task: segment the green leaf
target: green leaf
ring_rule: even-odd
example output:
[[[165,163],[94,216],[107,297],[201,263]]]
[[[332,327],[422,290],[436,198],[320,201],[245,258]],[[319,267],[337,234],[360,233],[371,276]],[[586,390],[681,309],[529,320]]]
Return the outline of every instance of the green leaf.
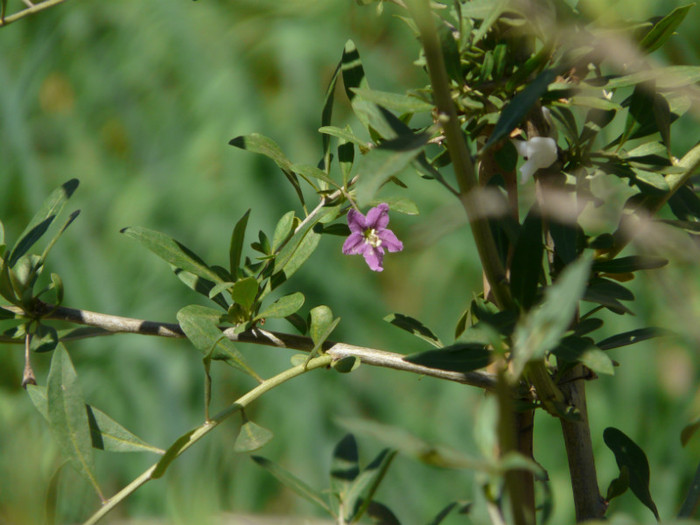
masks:
[[[603,111],[618,111],[622,110],[622,106],[605,98],[580,95],[575,95],[570,98],[568,103],[572,105],[586,107],[596,109]]]
[[[284,273],[283,277],[279,284],[290,277],[313,252],[320,241],[320,235],[313,231],[314,226],[324,219],[330,214],[335,212],[331,209],[316,215],[311,219],[306,221],[301,228],[298,228],[292,236],[280,250],[274,262],[274,273]]]
[[[368,88],[368,84],[359,53],[353,41],[349,39],[345,45],[341,60],[341,67],[344,87],[347,97],[351,102],[355,98],[355,94],[352,88]]]
[[[593,371],[600,374],[614,375],[614,364],[608,355],[594,345],[589,339],[580,337],[574,335],[563,338],[558,345],[552,352],[560,360],[570,362],[581,362]]]
[[[270,460],[259,456],[252,456],[253,461],[271,473],[276,479],[299,495],[311,502],[319,506],[327,512],[331,514],[331,510],[320,492],[315,490],[295,476]]]
[[[610,79],[606,85],[602,87],[609,90],[628,87],[653,80],[656,84],[657,89],[663,90],[670,89],[674,89],[697,83],[700,79],[700,66],[670,66],[666,67],[658,67]]]
[[[440,349],[443,345],[439,338],[428,328],[416,319],[402,314],[394,313],[386,316],[383,320],[388,322],[399,328],[408,332],[426,341],[436,347]]]
[[[197,429],[193,429],[182,435],[167,449],[159,461],[151,474],[151,479],[158,479],[164,475],[169,466],[180,454],[183,450],[189,447],[192,441],[192,438]]]
[[[651,53],[659,48],[672,36],[674,32],[684,19],[695,3],[693,3],[673,9],[669,14],[653,25],[652,29],[645,35],[640,44],[640,49],[646,53]]]
[[[284,318],[293,314],[299,310],[304,303],[305,299],[304,295],[300,292],[296,292],[282,297],[278,299],[255,316],[255,320],[263,318]]]
[[[358,145],[362,149],[368,149],[368,142],[359,138],[351,132],[349,128],[345,128],[345,129],[332,126],[324,126],[319,128],[319,132],[328,135],[334,136],[341,139],[346,141]]]
[[[629,487],[629,471],[627,467],[623,465],[620,469],[620,473],[619,477],[612,480],[607,490],[606,497],[606,501],[610,501],[615,498],[625,493]]]
[[[651,510],[658,521],[660,518],[655,504],[649,491],[649,486],[650,474],[648,461],[646,456],[642,449],[621,431],[613,427],[609,427],[604,430],[603,437],[605,443],[614,454],[618,467],[622,470],[623,466],[627,468],[629,475],[629,487],[637,498],[646,506]]]
[[[392,461],[396,455],[396,451],[388,449],[384,449],[366,466],[353,482],[351,487],[345,498],[344,503],[349,512],[346,514],[348,523],[353,523],[359,521],[373,500],[374,496]]]
[[[292,164],[287,158],[274,140],[257,133],[247,135],[239,136],[229,141],[229,145],[255,153],[261,154],[273,160],[279,168],[286,172],[293,172]]]
[[[151,452],[163,455],[163,450],[147,443],[127,430],[100,410],[89,405],[84,405],[87,413],[92,443],[92,447],[111,452]],[[27,385],[27,392],[33,404],[44,418],[48,421],[48,404],[46,387],[34,385]]]
[[[247,277],[236,282],[233,287],[232,292],[232,297],[235,303],[239,304],[246,312],[250,312],[255,302],[258,293],[259,287],[257,279],[254,277]]]
[[[347,495],[360,472],[359,463],[359,458],[356,440],[352,434],[348,433],[338,442],[334,448],[330,472],[330,482],[331,492],[334,497],[331,500],[335,512],[339,512],[340,506],[336,503],[340,503],[345,512],[344,515],[345,521],[348,522],[353,510],[352,505],[348,505]]]
[[[357,184],[357,202],[360,207],[366,207],[369,202],[382,185],[391,176],[403,169],[422,152],[430,137],[425,133],[404,135],[385,141],[365,155],[360,162],[358,170],[362,175]]]
[[[446,73],[450,79],[455,81],[459,84],[464,83],[464,77],[462,73],[460,52],[458,42],[452,30],[451,26],[444,22],[438,24],[437,30],[440,43],[440,50],[441,50]]]
[[[404,357],[403,360],[432,368],[458,372],[467,372],[485,367],[490,363],[492,353],[485,345],[477,343],[458,343],[436,350],[431,350],[410,355]]]
[[[317,233],[309,228],[296,233],[283,248],[278,256],[275,260],[275,274],[273,277],[272,288],[276,288],[290,278],[306,261],[313,253],[317,247],[321,238],[321,234]],[[319,220],[313,220],[313,225],[317,224]]]
[[[368,504],[367,513],[372,519],[373,523],[381,525],[401,525],[401,523],[391,510],[385,505],[377,501],[373,501]]]
[[[351,174],[355,156],[355,147],[353,143],[340,139],[338,142],[337,152],[338,160],[343,180],[343,186],[347,186]]]
[[[273,438],[273,433],[269,430],[251,421],[247,421],[242,425],[234,444],[234,451],[238,453],[246,453],[255,451],[261,448]]]
[[[328,306],[320,305],[310,310],[310,315],[309,332],[313,342],[316,347],[322,345],[336,325],[338,320],[334,320],[332,312]]]
[[[181,282],[194,291],[210,299],[211,299],[224,309],[228,309],[229,305],[222,295],[219,294],[212,297],[212,291],[215,287],[219,287],[223,284],[226,289],[230,286],[230,282],[222,282],[216,285],[211,281],[189,272],[183,270],[173,265],[170,265],[172,270]]]
[[[321,127],[331,125],[334,97],[334,95],[338,77],[342,66],[342,59],[338,64],[332,76],[326,91],[321,117]],[[322,134],[322,152],[323,158],[322,163],[322,167],[327,173],[330,168],[330,136],[326,134]]]
[[[537,76],[534,81],[530,84],[522,91],[513,97],[501,113],[492,133],[482,149],[480,154],[482,154],[497,142],[507,135],[521,123],[523,119],[544,93],[546,93],[548,85],[557,77],[557,71],[549,69],[544,71]]]
[[[371,200],[368,204],[372,207],[382,203],[387,203],[389,206],[391,211],[408,215],[418,215],[419,211],[417,205],[412,201],[406,198],[400,197],[382,197],[382,198]]]
[[[634,300],[634,295],[625,287],[611,280],[600,278],[595,278],[590,281],[582,298],[585,301],[598,303],[609,307],[615,311],[620,306],[619,300],[629,301]],[[623,306],[624,312],[629,311]]]
[[[361,360],[354,356],[348,356],[335,360],[331,361],[331,368],[332,368],[339,373],[343,374],[350,373],[358,368],[361,364]]]
[[[43,204],[20,235],[7,260],[10,268],[13,267],[20,257],[26,253],[45,233],[53,221],[61,211],[67,201],[78,187],[79,183],[78,179],[71,179],[53,192]]]
[[[47,381],[47,407],[49,426],[62,454],[81,475],[93,486],[100,498],[104,501],[99,485],[95,476],[95,468],[92,447],[92,440],[88,417],[85,407],[85,402],[77,379],[77,375],[68,354],[63,345],[59,344],[53,354]]]
[[[512,296],[525,310],[529,310],[535,302],[536,295],[542,269],[542,260],[544,249],[542,237],[542,220],[538,206],[534,205],[525,219],[519,233],[515,246],[511,268],[511,280],[510,284]]]
[[[231,341],[224,336],[218,326],[221,318],[221,312],[198,305],[190,305],[181,309],[177,314],[178,321],[186,336],[195,347],[206,356],[210,354],[212,359],[222,360],[259,380],[260,378],[245,362],[244,358]]]
[[[294,211],[289,211],[282,216],[276,226],[273,235],[272,245],[271,247],[273,252],[277,252],[280,247],[288,238],[293,231],[295,215]]]
[[[241,277],[241,273],[239,270],[243,246],[245,234],[251,209],[248,209],[234,227],[231,238],[229,252],[230,272],[234,279]]]
[[[55,328],[53,327],[42,324],[37,324],[31,337],[30,348],[31,350],[38,353],[53,351],[56,347],[59,341],[58,334]]]
[[[141,227],[128,227],[121,230],[122,233],[136,240],[156,255],[168,263],[178,268],[202,278],[217,283],[225,282],[219,275],[208,266],[204,262],[200,257],[179,242],[162,233]]]
[[[459,508],[458,512],[461,514],[466,514],[471,506],[471,503],[457,502],[456,501],[450,503],[442,509],[428,525],[437,525],[441,524],[444,520],[455,508]]]
[[[520,320],[514,331],[514,344],[512,366],[513,377],[519,377],[528,361],[542,358],[545,354],[556,347],[564,334],[568,329],[576,311],[578,303],[584,292],[589,276],[591,265],[591,258],[584,256],[566,267],[559,276],[555,283],[546,290],[544,300],[541,306],[534,308]]]
[[[620,257],[612,260],[594,260],[591,271],[612,274],[618,274],[629,273],[641,270],[656,269],[664,266],[668,264],[668,260],[660,257],[650,256],[635,255],[633,256]]]
[[[414,96],[393,93],[360,88],[352,88],[352,91],[358,96],[363,99],[399,113],[415,113],[419,112],[432,111],[433,105]]]
[[[691,518],[700,504],[700,464],[696,470],[693,480],[690,482],[690,488],[678,514],[678,518]]]
[[[485,36],[488,31],[498,19],[509,4],[509,0],[491,0],[489,3],[489,10],[485,15],[481,24],[471,37],[474,44],[480,41]]]
[[[599,342],[596,346],[604,350],[608,350],[637,343],[652,338],[673,335],[673,333],[665,329],[653,327],[647,327],[618,334],[607,338]]]

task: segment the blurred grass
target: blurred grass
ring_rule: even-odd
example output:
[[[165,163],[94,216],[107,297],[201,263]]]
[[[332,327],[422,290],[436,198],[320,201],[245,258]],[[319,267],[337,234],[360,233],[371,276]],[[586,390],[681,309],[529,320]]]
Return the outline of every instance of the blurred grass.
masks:
[[[424,85],[426,78],[412,63],[419,47],[402,22],[386,13],[378,18],[373,9],[338,0],[301,1],[125,0],[118,2],[71,2],[0,30],[0,217],[13,240],[52,188],[75,176],[82,184],[69,204],[83,211],[53,251],[49,268],[64,278],[67,305],[121,315],[171,321],[182,306],[203,300],[178,283],[166,265],[118,233],[121,227],[140,224],[172,235],[213,263],[225,262],[232,227],[248,207],[253,208],[248,239],[260,228],[270,233],[280,215],[296,206],[294,196],[273,163],[226,145],[230,138],[256,131],[275,139],[293,161],[313,165],[320,155],[320,110],[326,85],[348,37],[357,42],[372,87],[388,91]],[[680,266],[638,279],[636,318],[607,317],[606,333],[655,324],[682,332],[680,340],[644,343],[612,352],[621,365],[615,376],[590,383],[589,406],[602,491],[616,474],[614,458],[602,443],[602,429],[613,424],[635,439],[649,454],[652,472],[652,492],[663,516],[672,516],[700,456],[698,439],[686,449],[679,448],[679,430],[700,411],[696,320],[700,307],[700,283],[695,264],[682,260]],[[307,296],[306,308],[327,303],[343,320],[333,338],[408,353],[424,347],[380,319],[394,311],[416,316],[449,341],[455,322],[482,282],[475,250],[465,225],[441,237],[419,229],[423,221],[450,222],[449,199],[435,185],[407,175],[422,213],[420,217],[392,216],[392,227],[406,243],[406,252],[388,258],[385,273],[370,275],[359,258],[340,257],[341,239],[325,239],[312,259],[283,290],[302,290]],[[401,426],[421,437],[475,453],[473,420],[483,395],[472,389],[364,366],[350,376],[319,372],[291,383],[266,396],[247,415],[276,433],[276,439],[260,451],[320,489],[326,486],[332,446],[345,432],[334,423],[336,417],[366,417]],[[203,377],[200,356],[185,342],[122,335],[68,345],[87,399],[149,442],[163,447],[202,420]],[[175,463],[164,479],[145,486],[114,513],[122,517],[156,516],[172,523],[202,523],[222,510],[311,515],[317,511],[231,449],[239,422],[229,422]],[[45,425],[19,386],[23,362],[18,348],[3,347],[0,358],[0,523],[39,523],[48,481],[60,462]],[[378,495],[407,523],[428,522],[448,501],[479,498],[471,472],[438,471],[399,456]],[[572,514],[567,468],[557,422],[544,414],[537,419],[536,458],[549,470],[556,501],[554,523],[568,523]],[[59,486],[59,522],[80,521],[97,507],[96,499],[78,476],[64,468]],[[100,478],[108,495],[125,485],[155,459],[151,456],[98,454]],[[697,63],[700,36],[693,29],[692,14],[660,60]],[[663,13],[682,2],[604,2],[608,15],[637,18]],[[214,409],[224,406],[251,386],[238,374],[216,369]],[[287,366],[290,352],[240,345],[255,367],[269,375]],[[697,140],[697,122],[688,119],[673,128],[678,154]],[[654,518],[628,495],[614,502],[612,508],[649,523]],[[333,122],[351,121],[340,89]],[[50,355],[34,357],[40,384],[44,380]],[[367,462],[380,447],[361,439],[362,457]]]

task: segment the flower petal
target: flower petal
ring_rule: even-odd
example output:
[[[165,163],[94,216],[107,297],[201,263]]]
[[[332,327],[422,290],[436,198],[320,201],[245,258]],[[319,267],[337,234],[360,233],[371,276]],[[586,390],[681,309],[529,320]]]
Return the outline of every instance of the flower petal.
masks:
[[[534,162],[538,169],[541,168],[546,168],[552,165],[557,159],[557,149],[556,142],[551,137],[534,137],[528,141],[529,147],[529,158]]]
[[[368,211],[366,219],[366,228],[371,228],[377,230],[385,229],[389,222],[389,214],[388,216],[389,207],[387,203],[382,203]]]
[[[353,232],[345,241],[342,248],[342,253],[346,255],[351,255],[363,253],[367,248],[368,245],[366,243],[363,234],[360,232]]]
[[[352,233],[359,233],[363,232],[366,228],[366,219],[364,215],[358,211],[352,208],[348,211],[347,216],[348,225]]]
[[[382,243],[382,247],[387,249],[390,252],[398,252],[403,250],[403,245],[401,241],[397,238],[393,231],[388,229],[384,229],[377,234]]]
[[[373,247],[369,245],[366,245],[367,247],[363,254],[365,260],[371,270],[379,272],[383,271],[383,251],[381,247],[377,248]]]
[[[533,160],[529,160],[523,164],[520,169],[521,175],[521,184],[525,184],[533,175],[538,169],[532,161]]]

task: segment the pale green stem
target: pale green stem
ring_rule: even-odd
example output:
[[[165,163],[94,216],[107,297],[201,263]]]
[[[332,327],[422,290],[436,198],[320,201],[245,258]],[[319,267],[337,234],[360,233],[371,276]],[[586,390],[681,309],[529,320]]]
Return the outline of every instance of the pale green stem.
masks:
[[[312,370],[329,366],[333,358],[327,354],[310,360],[306,365],[299,365],[285,371],[265,381],[235,401],[232,405],[220,412],[190,433],[187,442],[180,446],[174,453],[174,457],[177,457],[197,442],[227,418],[240,411],[267,392],[294,378]],[[123,489],[105,502],[103,506],[86,521],[83,525],[91,525],[96,523],[141,486],[152,479],[157,479],[152,476],[161,462],[157,462],[149,468]],[[176,446],[180,439],[172,445]],[[159,477],[163,474],[159,472]]]
[[[497,305],[505,309],[512,307],[513,303],[503,267],[484,211],[481,206],[479,198],[475,198],[474,192],[479,189],[475,168],[465,142],[457,114],[450,93],[449,82],[431,10],[427,0],[408,0],[407,6],[420,32],[438,114],[446,140],[447,147],[458,184],[460,200],[468,216],[483,269]]]
[[[45,1],[26,8],[12,15],[0,19],[0,27],[3,27],[23,18],[27,16],[60,4],[67,0],[45,0]]]

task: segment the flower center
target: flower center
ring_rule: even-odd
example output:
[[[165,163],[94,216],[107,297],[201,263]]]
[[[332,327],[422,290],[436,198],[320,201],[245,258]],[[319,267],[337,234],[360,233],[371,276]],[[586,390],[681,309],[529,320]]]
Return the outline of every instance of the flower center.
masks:
[[[375,229],[367,229],[364,233],[365,243],[370,245],[373,247],[378,248],[382,243],[382,242],[377,233]]]

